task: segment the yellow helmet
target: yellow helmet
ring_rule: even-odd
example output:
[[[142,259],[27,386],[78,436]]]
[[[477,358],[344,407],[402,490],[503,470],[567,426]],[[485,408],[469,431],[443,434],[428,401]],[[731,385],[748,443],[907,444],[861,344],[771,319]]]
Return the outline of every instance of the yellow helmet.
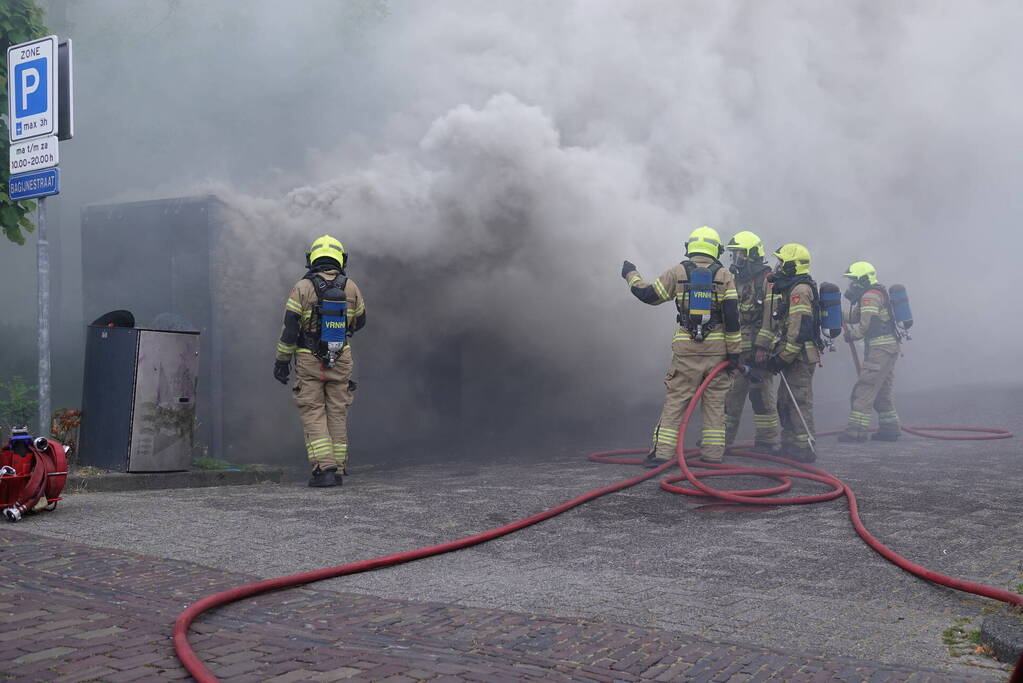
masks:
[[[804,245],[796,243],[789,243],[784,245],[774,252],[774,256],[779,259],[782,273],[789,276],[809,273],[810,261],[810,252]]]
[[[307,259],[307,266],[312,266],[319,258],[328,258],[337,262],[339,268],[344,266],[347,259],[347,255],[341,242],[332,236],[326,234],[313,241],[306,255]]]
[[[744,257],[752,259],[758,258],[764,256],[764,250],[761,239],[754,233],[750,231],[742,231],[735,234],[724,248],[734,252],[745,251]]]
[[[723,253],[720,237],[717,231],[707,226],[703,226],[692,231],[689,238],[685,244],[687,256],[695,254],[703,254],[716,259]]]
[[[870,263],[863,261],[859,261],[851,264],[843,275],[853,280],[861,280],[865,278],[866,284],[877,284],[876,270]]]

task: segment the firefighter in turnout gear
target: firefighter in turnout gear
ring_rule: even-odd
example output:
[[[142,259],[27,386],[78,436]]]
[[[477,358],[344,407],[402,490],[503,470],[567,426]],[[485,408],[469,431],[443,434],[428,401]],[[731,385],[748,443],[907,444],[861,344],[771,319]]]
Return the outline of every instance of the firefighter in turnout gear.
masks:
[[[646,464],[651,468],[675,458],[681,419],[698,387],[716,365],[728,359],[737,367],[741,345],[737,295],[733,276],[718,260],[724,249],[717,232],[709,227],[701,227],[692,232],[686,244],[686,260],[668,269],[651,283],[645,282],[630,261],[623,262],[622,276],[628,283],[634,296],[644,303],[657,305],[670,301],[675,303],[678,313],[672,344],[672,361],[665,378],[667,392],[661,416],[654,432],[652,448]],[[720,372],[705,389],[701,404],[702,418],[701,459],[708,462],[722,462],[725,450],[724,400],[731,384],[731,376]]]
[[[772,270],[764,261],[764,248],[759,237],[751,231],[741,231],[735,235],[725,247],[730,252],[732,263],[729,269],[734,274],[738,298],[741,339],[741,364],[748,366],[755,365],[753,345],[763,321],[763,312],[768,276]],[[753,381],[748,374],[736,374],[725,402],[726,444],[731,445],[735,440],[748,394],[754,415],[755,439],[753,451],[775,455],[780,449],[779,440],[779,420],[776,407],[774,384],[769,375],[759,382]]]
[[[761,327],[755,340],[755,359],[757,364],[781,375],[781,384],[778,388],[777,409],[781,425],[781,455],[802,462],[813,462],[816,458],[813,436],[814,430],[812,380],[824,344],[820,338],[819,297],[816,284],[809,275],[810,253],[802,244],[791,243],[783,246],[773,254],[779,260],[775,272],[769,276]]]
[[[292,389],[303,426],[307,455],[312,471],[309,486],[322,487],[340,485],[346,469],[348,455],[347,410],[352,403],[355,384],[352,380],[353,361],[349,337],[365,325],[365,303],[359,287],[344,274],[347,257],[341,242],[329,235],[324,235],[313,241],[306,258],[308,273],[292,287],[285,306],[283,330],[277,344],[274,378],[287,385],[293,357],[296,370],[296,381]]]
[[[850,412],[846,429],[838,438],[843,442],[862,442],[867,440],[872,417],[871,410],[878,412],[879,428],[872,438],[891,442],[898,439],[901,429],[893,397],[894,367],[900,352],[899,337],[887,290],[878,281],[874,267],[865,261],[852,263],[844,275],[851,280],[845,295],[851,304],[845,341],[851,342],[863,339],[864,351],[858,379],[852,391]]]

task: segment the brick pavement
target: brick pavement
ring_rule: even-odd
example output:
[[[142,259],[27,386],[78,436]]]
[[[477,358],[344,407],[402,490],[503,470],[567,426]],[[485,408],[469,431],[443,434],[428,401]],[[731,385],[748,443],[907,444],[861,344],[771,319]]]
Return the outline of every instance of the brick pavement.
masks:
[[[227,681],[465,681],[560,680],[827,681],[925,681],[970,680],[931,670],[711,641],[670,631],[578,618],[561,618],[495,609],[472,608],[437,602],[420,602],[305,588],[255,597],[201,618],[191,639],[198,653],[216,675]],[[181,609],[199,597],[259,578],[178,561],[60,541],[5,527],[0,529],[0,563],[5,577],[0,590],[0,676],[15,681],[141,681],[187,679],[172,650],[171,625]]]

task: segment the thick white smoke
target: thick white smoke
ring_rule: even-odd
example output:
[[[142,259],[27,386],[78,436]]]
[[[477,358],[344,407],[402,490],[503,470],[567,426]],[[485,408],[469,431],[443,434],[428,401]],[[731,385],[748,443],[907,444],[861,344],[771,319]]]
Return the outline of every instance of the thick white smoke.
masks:
[[[1016,88],[1022,56],[1023,5],[1001,0],[974,3],[765,1],[385,2],[246,3],[152,0],[126,5],[112,1],[61,5],[77,54],[79,137],[62,155],[70,189],[62,198],[65,267],[75,272],[77,212],[82,203],[186,194],[213,186],[229,207],[230,223],[252,248],[237,260],[266,291],[251,356],[267,358],[279,329],[280,301],[300,270],[302,253],[312,237],[328,231],[344,240],[354,258],[391,258],[428,277],[437,330],[489,340],[512,340],[517,355],[560,377],[553,398],[569,412],[585,412],[597,392],[623,402],[657,399],[674,317],[669,305],[653,310],[632,299],[618,274],[622,258],[631,258],[649,279],[682,258],[682,243],[689,230],[707,223],[727,237],[742,228],[757,231],[771,249],[789,241],[803,241],[813,253],[815,278],[838,282],[850,261],[871,260],[884,281],[907,284],[918,323],[900,371],[900,389],[1023,378],[1012,358],[1022,329],[1013,293],[1021,287],[1014,240],[1023,205],[1015,182],[1023,170],[1023,125]],[[396,310],[420,295],[362,270],[359,281],[377,310]],[[851,373],[845,349],[828,356],[820,393],[845,396]]]

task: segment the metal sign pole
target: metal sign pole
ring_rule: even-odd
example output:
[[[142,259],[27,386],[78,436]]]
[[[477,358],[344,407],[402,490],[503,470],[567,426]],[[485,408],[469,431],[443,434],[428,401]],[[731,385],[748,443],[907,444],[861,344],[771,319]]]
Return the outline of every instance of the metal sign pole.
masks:
[[[39,423],[36,435],[49,437],[50,433],[50,354],[49,331],[49,258],[46,225],[45,197],[40,197],[38,201],[37,218],[37,267],[38,289],[38,338],[39,350],[38,373],[38,395]]]

